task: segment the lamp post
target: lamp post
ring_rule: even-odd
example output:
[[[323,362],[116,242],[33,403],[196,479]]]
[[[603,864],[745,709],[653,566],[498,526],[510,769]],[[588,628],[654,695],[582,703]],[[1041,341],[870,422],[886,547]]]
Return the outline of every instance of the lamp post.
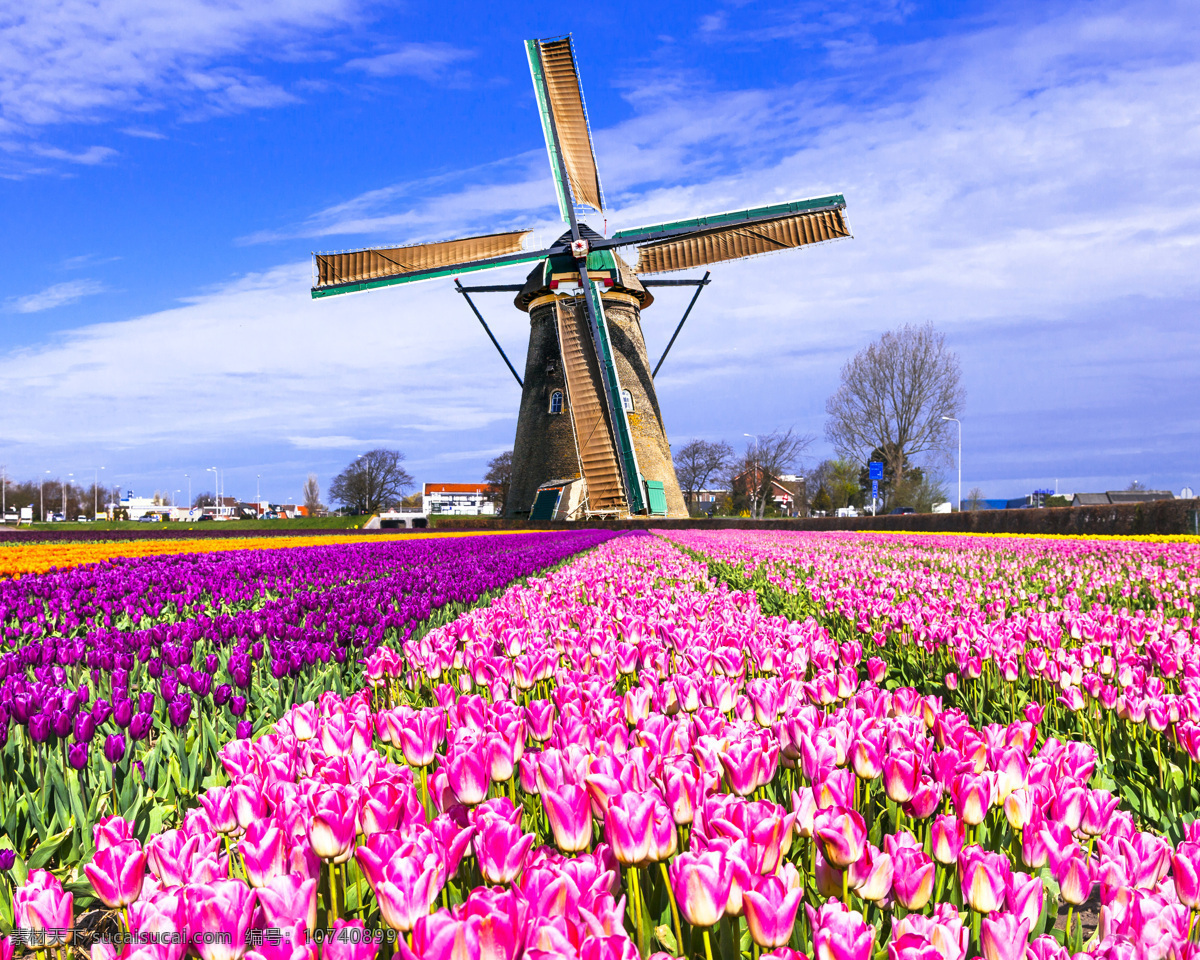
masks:
[[[214,472],[214,480],[215,494],[217,506],[217,516],[220,516],[220,508],[221,504],[220,499],[219,473],[217,467],[211,467],[206,469],[206,472]]]
[[[947,416],[941,416],[942,421],[955,422],[958,427],[958,456],[957,461],[958,483],[958,509],[960,513],[962,509],[961,466],[962,426],[960,421],[956,418]]]
[[[45,523],[44,491],[45,476],[42,476],[40,484],[40,506],[39,521]],[[44,474],[50,474],[49,469]]]
[[[190,475],[186,474],[184,476],[187,481],[188,497],[187,503],[190,511],[193,505],[192,503],[191,490]]]
[[[68,489],[70,482],[73,478],[73,473],[68,473],[68,483],[63,485],[62,491],[63,507],[63,513],[64,521],[66,521],[68,517],[68,512],[67,508],[68,504],[67,499]]]
[[[261,474],[256,474],[256,497],[255,504],[256,518],[261,518],[262,513],[260,500]]]
[[[754,488],[752,496],[752,518],[757,519],[758,489],[758,481],[757,472],[759,468],[759,439],[758,435],[752,435],[745,432],[743,436],[755,438],[754,482]]]
[[[94,483],[93,487],[94,497],[93,522],[98,521],[98,475],[100,471],[104,470],[104,466],[94,467]]]

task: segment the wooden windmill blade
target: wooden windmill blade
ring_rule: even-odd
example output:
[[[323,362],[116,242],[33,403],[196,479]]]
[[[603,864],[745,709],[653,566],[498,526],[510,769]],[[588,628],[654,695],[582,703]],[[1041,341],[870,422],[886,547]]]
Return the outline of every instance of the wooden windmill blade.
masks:
[[[571,223],[570,206],[572,202],[600,211],[604,209],[603,196],[587,116],[570,36],[550,41],[534,40],[525,42],[563,221]],[[564,169],[569,183],[561,182]]]
[[[525,251],[524,244],[533,231],[521,230],[452,240],[404,246],[372,248],[343,252],[314,254],[315,278],[312,294],[314,298],[433,278],[540,260],[548,254],[548,250]]]
[[[635,272],[644,275],[681,270],[849,237],[851,233],[844,214],[845,202],[841,195],[819,198],[704,217],[619,232],[612,239],[639,244],[639,254]]]

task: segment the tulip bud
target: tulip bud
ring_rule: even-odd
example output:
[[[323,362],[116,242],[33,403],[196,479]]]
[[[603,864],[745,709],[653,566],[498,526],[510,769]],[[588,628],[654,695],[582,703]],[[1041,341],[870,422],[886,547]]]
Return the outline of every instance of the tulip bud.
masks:
[[[126,743],[124,735],[120,734],[113,734],[106,737],[104,744],[104,754],[107,761],[115,765],[124,757],[126,748]]]

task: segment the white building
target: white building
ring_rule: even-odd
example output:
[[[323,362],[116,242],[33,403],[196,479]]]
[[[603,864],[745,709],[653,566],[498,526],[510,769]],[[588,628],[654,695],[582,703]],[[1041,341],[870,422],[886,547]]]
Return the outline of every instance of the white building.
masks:
[[[491,495],[489,485],[484,483],[426,483],[423,488],[422,507],[422,514],[495,516],[495,503],[490,499]]]

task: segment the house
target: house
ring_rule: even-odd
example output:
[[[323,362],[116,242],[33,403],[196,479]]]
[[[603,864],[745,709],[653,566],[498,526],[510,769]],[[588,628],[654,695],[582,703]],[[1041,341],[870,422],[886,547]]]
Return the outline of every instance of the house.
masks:
[[[688,504],[690,516],[711,516],[718,506],[730,493],[727,489],[708,488],[694,491]]]
[[[805,484],[805,478],[797,475],[781,475],[774,477],[768,477],[770,481],[768,494],[776,509],[785,516],[795,516],[807,511],[807,502]],[[731,485],[734,491],[743,493],[748,497],[752,497],[755,491],[762,487],[765,472],[760,467],[756,466],[732,478]]]
[[[427,516],[432,514],[451,515],[494,516],[497,511],[490,485],[486,483],[426,483],[423,488],[422,501],[422,513]]]
[[[1139,503],[1175,499],[1174,494],[1167,490],[1140,490],[1136,491],[1108,491],[1104,493],[1076,493],[1072,500],[1072,506],[1105,505],[1127,503]]]

